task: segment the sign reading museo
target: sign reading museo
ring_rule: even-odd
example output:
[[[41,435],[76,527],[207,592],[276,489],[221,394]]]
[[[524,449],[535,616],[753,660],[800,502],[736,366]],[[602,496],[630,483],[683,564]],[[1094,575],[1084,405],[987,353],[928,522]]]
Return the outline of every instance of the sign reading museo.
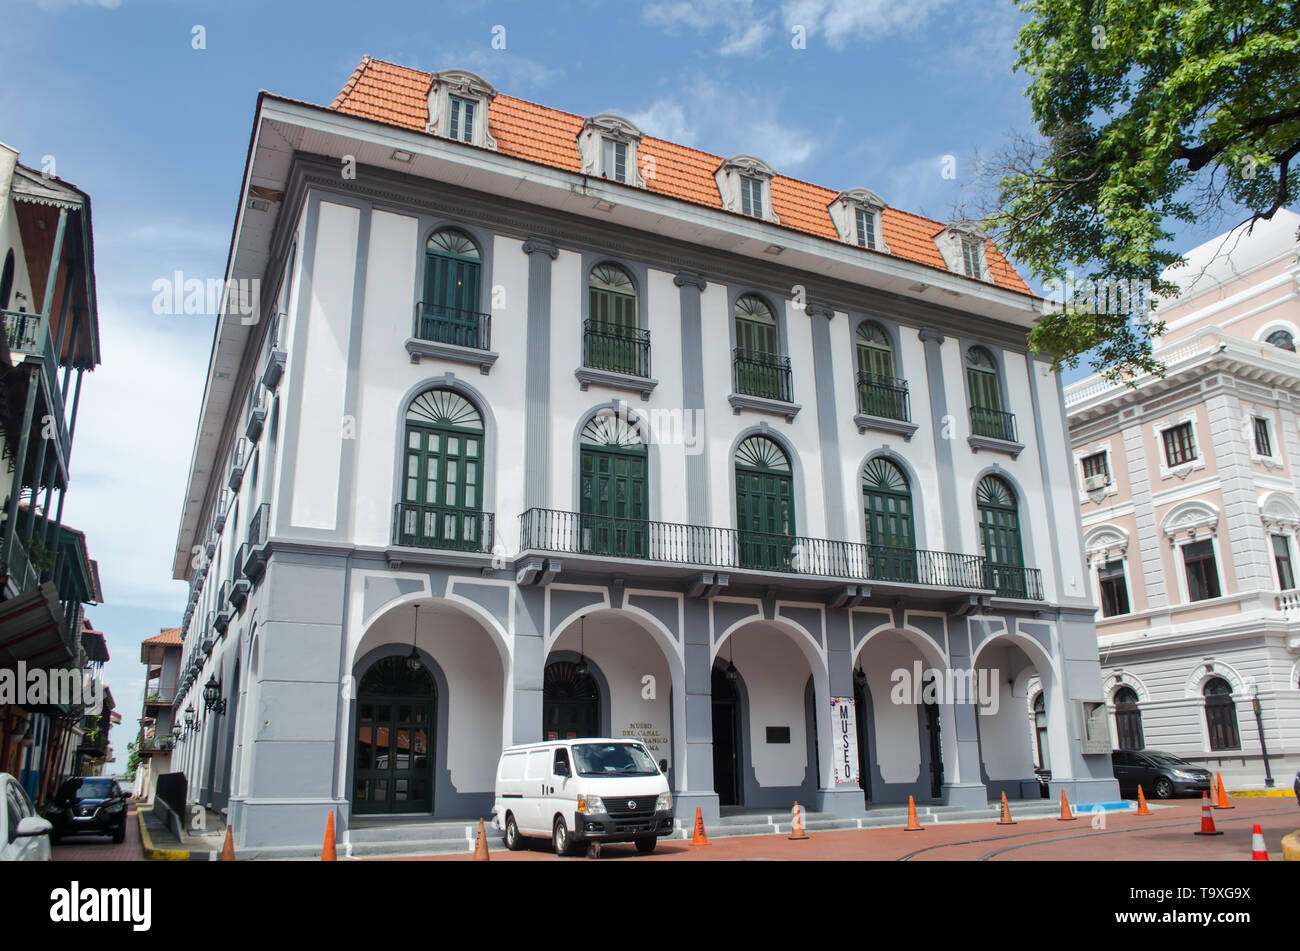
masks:
[[[830,700],[832,729],[834,734],[833,763],[835,785],[857,785],[859,781],[859,763],[857,745],[856,713],[854,697],[832,697]]]

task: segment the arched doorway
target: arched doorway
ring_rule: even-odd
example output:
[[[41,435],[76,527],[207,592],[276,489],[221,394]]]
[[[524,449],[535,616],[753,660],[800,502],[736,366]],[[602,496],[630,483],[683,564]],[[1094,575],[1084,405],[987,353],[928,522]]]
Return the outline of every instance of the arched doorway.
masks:
[[[744,439],[737,448],[733,460],[735,473],[739,561],[741,567],[787,571],[794,548],[795,522],[792,470],[790,459],[780,445],[765,436],[755,435]]]
[[[1119,687],[1114,694],[1118,748],[1122,750],[1143,750],[1144,740],[1141,715],[1136,691],[1129,686]]]
[[[1016,494],[1009,484],[997,476],[989,475],[980,480],[977,490],[977,503],[980,533],[980,552],[986,558],[989,577],[985,583],[1003,597],[1024,598],[1028,596]]]
[[[868,542],[872,564],[872,577],[887,580],[915,582],[917,578],[916,546],[910,487],[906,477],[898,466],[885,458],[873,458],[864,467],[862,485]]]
[[[544,673],[543,696],[543,738],[549,740],[600,736],[600,690],[585,661],[576,662],[561,660],[548,664]]]
[[[738,685],[740,672],[730,663],[714,665],[711,679],[714,788],[719,797],[719,806],[743,806],[743,785],[741,781],[741,703]]]
[[[1044,693],[1040,691],[1035,695],[1033,706],[1036,765],[1038,769],[1046,770],[1050,769],[1050,758],[1048,754],[1048,732]]]
[[[647,448],[636,425],[624,414],[606,411],[598,413],[584,426],[580,436],[580,505],[582,530],[581,545],[583,553],[643,558],[647,554],[648,524]]]
[[[870,803],[872,798],[872,763],[874,762],[871,749],[872,729],[870,721],[871,705],[868,676],[860,665],[854,670],[854,694],[859,764],[859,784],[863,791],[865,803]]]
[[[401,544],[426,548],[482,550],[491,538],[485,538],[481,483],[484,431],[482,415],[468,399],[453,390],[435,387],[416,396],[406,412],[403,493],[399,523]]]
[[[414,652],[410,657],[395,655],[379,658],[363,675],[358,686],[355,751],[353,809],[357,815],[387,813],[432,813],[434,804],[433,757],[434,718],[437,707],[437,692],[433,676]]]

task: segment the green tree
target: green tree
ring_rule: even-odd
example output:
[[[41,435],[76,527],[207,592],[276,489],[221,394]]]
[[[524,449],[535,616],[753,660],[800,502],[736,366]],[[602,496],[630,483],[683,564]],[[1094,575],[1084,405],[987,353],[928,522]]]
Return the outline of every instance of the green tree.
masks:
[[[126,776],[130,779],[134,780],[141,761],[141,755],[138,749],[138,742],[134,740],[128,743],[128,755],[126,767]]]
[[[1028,92],[1039,136],[1014,142],[994,163],[997,200],[983,222],[1005,251],[1047,283],[1064,280],[1146,282],[1159,295],[1175,289],[1158,279],[1163,269],[1183,260],[1168,247],[1173,222],[1205,221],[1229,214],[1249,222],[1268,217],[1295,199],[1300,182],[1294,161],[1300,150],[1300,22],[1294,0],[1017,0],[1031,17],[1018,34],[1016,68],[1030,76]],[[1152,354],[1152,337],[1164,328],[1146,306],[1109,314],[1069,306],[1046,316],[1030,335],[1031,347],[1054,356],[1057,368],[1076,366],[1084,353],[1093,367],[1114,380],[1130,379],[1134,373],[1164,371]]]

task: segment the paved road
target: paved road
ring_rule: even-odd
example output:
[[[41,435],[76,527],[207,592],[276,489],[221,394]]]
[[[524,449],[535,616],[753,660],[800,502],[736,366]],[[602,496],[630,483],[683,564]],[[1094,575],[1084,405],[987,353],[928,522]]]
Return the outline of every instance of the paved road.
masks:
[[[1130,813],[1106,815],[1104,828],[1094,828],[1089,817],[1066,823],[1053,819],[1026,820],[1010,827],[985,822],[927,826],[923,832],[905,832],[901,828],[816,832],[806,841],[792,841],[782,836],[752,836],[714,839],[708,847],[695,847],[680,841],[661,841],[654,854],[639,857],[631,845],[603,846],[601,860],[663,861],[682,860],[902,860],[916,861],[1093,860],[1247,861],[1251,860],[1251,826],[1259,821],[1272,860],[1281,860],[1281,836],[1300,828],[1300,809],[1293,798],[1237,799],[1233,810],[1213,810],[1214,820],[1222,836],[1204,837],[1193,835],[1200,827],[1200,800],[1181,800],[1174,804],[1153,806],[1151,817],[1137,817]],[[521,861],[556,860],[548,841],[539,840],[526,850],[512,854],[502,847],[499,836],[489,835],[491,860]],[[429,860],[465,861],[469,855],[429,856]]]
[[[125,840],[120,844],[114,844],[109,836],[82,836],[65,839],[53,848],[52,860],[73,862],[84,861],[140,861],[144,858],[142,844],[140,840],[135,806],[131,805],[128,813]]]

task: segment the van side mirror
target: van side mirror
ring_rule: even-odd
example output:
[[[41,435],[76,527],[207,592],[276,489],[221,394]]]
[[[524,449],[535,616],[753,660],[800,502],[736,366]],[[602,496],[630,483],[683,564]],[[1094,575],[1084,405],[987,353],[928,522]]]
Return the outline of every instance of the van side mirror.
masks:
[[[568,763],[562,760],[556,760],[553,765],[553,774],[557,776],[566,777],[570,777],[570,772]]]
[[[666,774],[668,771],[668,762],[666,758],[660,760],[658,765],[661,772]]]

